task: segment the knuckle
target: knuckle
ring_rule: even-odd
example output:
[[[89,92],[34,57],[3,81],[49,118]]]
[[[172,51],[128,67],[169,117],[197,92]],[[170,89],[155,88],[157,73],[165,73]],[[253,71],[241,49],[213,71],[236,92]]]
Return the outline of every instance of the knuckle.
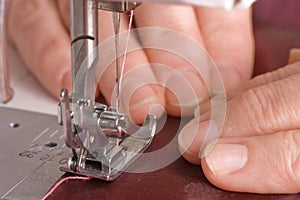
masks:
[[[266,121],[267,116],[265,114],[264,107],[267,103],[267,99],[264,93],[257,89],[258,88],[254,88],[248,90],[241,95],[240,100],[243,104],[242,110],[243,109],[245,109],[241,112],[244,113],[245,118],[248,122],[250,127],[248,128],[252,129],[252,132],[261,133],[263,132],[263,122]]]
[[[41,5],[40,1],[36,0],[14,0],[11,7],[11,19],[13,19],[12,22],[14,22],[17,24],[24,21],[25,20],[31,18],[31,16],[35,15],[36,12],[40,9]]]
[[[292,96],[296,92],[293,92],[291,87],[282,81],[271,84],[250,89],[245,92],[241,95],[241,102],[243,102],[244,108],[245,118],[248,122],[253,132],[259,134],[272,133],[277,132],[281,130],[291,130],[291,128],[295,127],[295,117],[298,117],[297,113],[297,109],[295,110],[299,103],[295,101]]]
[[[42,8],[42,2],[44,1],[34,0],[14,0],[11,7],[9,19],[9,27],[10,31],[12,34],[16,32],[21,32],[25,30],[31,29],[35,21],[38,17],[40,12],[39,12]]]
[[[268,72],[261,76],[258,76],[251,80],[250,85],[253,87],[268,83],[270,83],[276,80],[278,80],[278,74],[275,70],[275,72]]]
[[[284,146],[282,147],[285,149],[283,157],[285,159],[283,163],[284,173],[283,172],[284,177],[286,180],[286,182],[291,183],[290,186],[295,186],[299,187],[300,181],[300,138],[299,131],[291,131],[287,133],[282,133],[279,138],[281,142]],[[295,190],[299,190],[300,188],[294,188]]]
[[[19,12],[24,11],[26,12],[24,13],[29,13],[38,8],[39,8],[40,2],[39,0],[13,0],[12,4],[12,8],[15,8],[13,9]]]
[[[33,66],[38,66],[40,65],[45,66],[49,66],[49,63],[52,63],[51,59],[54,57],[48,55],[52,55],[49,53],[53,53],[53,49],[59,49],[59,46],[60,42],[58,39],[51,35],[48,35],[47,37],[41,40],[37,43],[35,43],[34,55],[35,54],[39,55],[34,57],[33,56],[32,64],[33,62]]]

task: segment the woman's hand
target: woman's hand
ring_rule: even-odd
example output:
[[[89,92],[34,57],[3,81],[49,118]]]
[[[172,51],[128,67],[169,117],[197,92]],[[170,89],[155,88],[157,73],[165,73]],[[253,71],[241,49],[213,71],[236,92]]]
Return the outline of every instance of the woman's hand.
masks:
[[[218,141],[206,146],[201,153],[203,139],[207,130],[210,119],[210,112],[201,113],[201,116],[191,122],[184,128],[179,137],[179,146],[185,158],[189,161],[195,164],[201,164],[204,172],[209,181],[216,186],[226,190],[242,192],[267,193],[298,193],[300,189],[300,134],[299,136],[300,104],[298,98],[300,98],[300,63],[295,63],[273,72],[262,75],[250,81],[248,85],[240,89],[240,92],[230,94],[227,104],[226,117],[225,123],[221,133],[221,137]]]
[[[189,37],[204,47],[215,62],[222,75],[227,89],[234,88],[251,77],[253,61],[253,43],[251,13],[250,9],[244,10],[225,11],[221,9],[205,8],[197,8],[186,5],[156,4],[145,3],[135,10],[134,24],[137,28],[150,27],[162,27],[177,31]],[[9,21],[9,34],[12,41],[26,65],[48,92],[57,98],[62,88],[71,89],[71,83],[70,28],[70,17],[69,0],[13,0]],[[203,79],[188,62],[179,57],[160,51],[151,51],[141,50],[128,54],[125,70],[126,73],[138,66],[146,65],[135,78],[127,83],[125,90],[129,91],[145,81],[145,76],[151,83],[159,83],[162,76],[168,78],[166,87],[175,87],[177,92],[174,94],[167,90],[163,90],[159,84],[144,85],[134,92],[133,96],[121,95],[121,99],[125,102],[129,101],[129,111],[134,121],[140,123],[155,105],[163,106],[169,114],[174,116],[185,115],[190,115],[199,103],[206,101],[210,96]],[[100,20],[99,24],[100,30],[99,36],[100,42],[114,35],[113,28],[112,13],[100,10],[99,14]],[[111,100],[115,83],[112,67],[100,81],[99,86],[101,92],[107,101]],[[196,94],[196,98],[185,95],[185,89],[178,82],[179,78],[176,71],[190,83]],[[169,66],[174,70],[165,75],[163,71],[152,68],[151,63],[157,63]],[[126,31],[128,27],[128,15],[122,15],[121,30]],[[183,96],[184,102],[178,103],[177,97]]]

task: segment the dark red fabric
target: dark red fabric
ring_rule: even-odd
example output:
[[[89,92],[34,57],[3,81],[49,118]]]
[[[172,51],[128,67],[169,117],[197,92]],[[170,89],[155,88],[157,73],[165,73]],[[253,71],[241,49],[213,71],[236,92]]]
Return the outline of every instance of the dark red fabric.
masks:
[[[259,0],[254,6],[254,30],[256,50],[255,57],[255,66],[254,75],[255,75],[270,71],[286,65],[288,60],[289,54],[289,50],[292,48],[300,48],[300,0]]]
[[[81,200],[85,199],[90,200],[133,200],[137,199],[144,200],[193,200],[242,200],[246,199],[265,200],[272,200],[276,199],[281,200],[298,200],[300,195],[264,195],[241,193],[236,193],[224,191],[216,188],[209,183],[203,174],[200,166],[194,166],[185,161],[182,157],[176,161],[163,169],[154,172],[142,174],[130,174],[126,173],[113,182],[105,182],[100,180],[82,181],[75,181],[66,182],[56,189],[54,193],[47,199],[52,200]],[[161,133],[157,136],[150,147],[149,151],[155,150],[160,148],[169,142],[174,136],[177,131],[179,119],[169,118],[165,127]]]
[[[299,15],[300,1],[298,0],[259,0],[254,4],[255,8],[254,13],[256,17],[257,18],[264,22],[280,27],[287,29],[300,30],[300,13]]]

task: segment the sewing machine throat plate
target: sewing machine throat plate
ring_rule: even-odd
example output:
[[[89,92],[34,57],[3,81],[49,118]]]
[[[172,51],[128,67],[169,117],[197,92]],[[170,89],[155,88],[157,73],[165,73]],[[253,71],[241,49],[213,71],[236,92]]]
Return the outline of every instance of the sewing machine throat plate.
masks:
[[[0,178],[0,199],[41,199],[47,192],[64,173],[59,170],[59,165],[65,165],[70,154],[69,150],[65,147],[63,131],[57,123],[57,118],[54,116],[0,107]]]

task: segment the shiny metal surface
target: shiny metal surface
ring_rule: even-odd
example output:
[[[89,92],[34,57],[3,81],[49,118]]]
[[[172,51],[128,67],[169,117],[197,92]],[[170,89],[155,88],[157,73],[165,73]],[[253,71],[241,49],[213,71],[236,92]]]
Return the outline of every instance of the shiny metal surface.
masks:
[[[58,116],[58,121],[62,123],[58,123],[63,126],[65,135],[65,142],[67,146],[73,150],[74,150],[79,147],[80,147],[81,143],[77,135],[73,134],[73,132],[71,120],[71,112],[69,98],[69,94],[67,90],[62,90],[60,99],[60,103],[58,107],[59,108],[58,111],[59,111]]]
[[[133,132],[132,132],[131,136],[127,137],[118,145],[111,143],[107,143],[105,147],[94,149],[89,149],[87,153],[86,150],[84,156],[84,161],[83,163],[79,162],[77,158],[73,156],[69,160],[68,167],[61,167],[61,170],[72,173],[91,177],[99,179],[108,181],[112,181],[119,177],[121,173],[125,171],[137,158],[139,158],[151,143],[156,131],[156,118],[153,116],[147,116],[147,117],[143,126]],[[78,156],[79,159],[83,158],[83,156]],[[83,165],[78,165],[80,163]]]
[[[122,139],[123,137],[127,132],[130,125],[130,119],[124,114],[111,111],[105,111],[103,112],[102,112],[99,118],[97,123],[98,127],[104,134],[108,136],[112,136]]]
[[[0,178],[0,199],[18,200],[23,199],[37,200],[42,198],[47,192],[64,173],[59,170],[59,166],[67,163],[67,159],[70,155],[70,150],[65,147],[63,131],[58,125],[55,117],[48,115],[0,107]]]
[[[126,170],[129,165],[141,155],[151,143],[156,131],[156,116],[148,115],[142,127],[138,127],[131,123],[129,119],[125,114],[119,113],[113,108],[106,109],[106,107],[96,103],[84,99],[74,100],[70,102],[69,98],[76,98],[68,95],[68,90],[64,89],[61,94],[61,99],[59,107],[58,119],[64,127],[64,131],[66,138],[66,145],[72,150],[73,154],[68,160],[67,164],[61,168],[64,171],[109,181],[115,180],[120,174]]]
[[[130,125],[128,117],[114,109],[106,109],[105,107],[97,105],[94,101],[94,75],[93,70],[97,64],[98,52],[95,48],[98,43],[98,9],[102,9],[112,11],[115,31],[116,73],[116,79],[118,85],[119,65],[118,59],[119,43],[118,37],[120,24],[120,12],[129,12],[140,4],[129,2],[124,0],[119,2],[92,0],[71,0],[71,30],[73,90],[70,102],[67,89],[62,91],[59,109],[58,120],[64,127],[64,131],[66,136],[66,145],[72,149],[73,155],[69,160],[67,166],[62,170],[82,175],[84,175],[109,181],[116,179],[128,166],[134,160],[139,156],[152,141],[156,127],[156,118],[153,116],[148,116],[145,126],[141,129],[147,137],[145,138],[134,138],[134,131],[131,135],[125,136]],[[130,144],[131,146],[122,145],[124,142]],[[128,149],[133,151],[127,153]],[[151,126],[147,125],[148,122]]]
[[[117,1],[102,0],[98,0],[98,8],[102,10],[110,11],[119,13],[128,12],[135,9],[136,7],[140,5],[141,4],[134,1],[121,0]]]
[[[98,60],[98,52],[95,48],[98,42],[98,22],[98,8],[112,12],[115,38],[116,84],[117,88],[116,93],[117,99],[119,93],[118,89],[119,79],[119,38],[120,12],[128,12],[135,9],[140,4],[133,1],[124,0],[114,1],[88,0],[71,0],[71,30],[72,52],[73,90],[71,103],[68,100],[68,96],[66,90],[62,93],[60,109],[59,120],[63,122],[67,146],[72,149],[73,155],[68,162],[68,166],[62,169],[76,174],[89,176],[110,181],[116,179],[122,171],[124,171],[146,148],[151,142],[154,136],[156,128],[156,118],[153,116],[148,116],[143,127],[138,130],[128,134],[127,130],[129,127],[125,115],[112,111],[102,111],[94,107],[94,73]],[[249,6],[254,0],[204,0],[200,1],[184,0],[179,1],[161,0],[156,2],[192,4],[190,5],[220,7],[228,9],[237,7]],[[81,141],[77,146],[75,145],[78,135]],[[71,117],[71,113],[75,114]]]
[[[71,0],[71,28],[70,26],[71,33],[72,67],[73,84],[76,77],[78,71],[85,59],[89,59],[85,62],[88,69],[95,62],[97,62],[97,54],[94,50],[98,43],[98,0]],[[95,56],[89,56],[93,52]]]

